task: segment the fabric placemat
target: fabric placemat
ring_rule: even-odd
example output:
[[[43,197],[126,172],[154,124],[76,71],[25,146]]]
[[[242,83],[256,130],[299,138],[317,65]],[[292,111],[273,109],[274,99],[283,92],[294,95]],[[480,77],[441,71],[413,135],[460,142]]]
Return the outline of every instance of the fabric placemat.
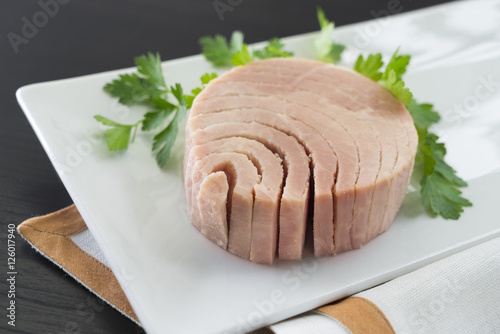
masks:
[[[310,333],[341,334],[448,333],[500,333],[500,237],[439,261],[386,283],[345,299],[258,330],[252,334],[299,334]],[[62,269],[76,280],[131,320],[140,325],[136,315],[106,260],[75,206],[73,205],[53,213],[29,219],[19,225],[18,230],[31,246]]]
[[[75,205],[68,207],[50,214],[29,219],[18,226],[17,230],[33,248],[64,270],[65,272],[120,312],[138,324],[139,321],[129,302],[111,269],[102,262],[103,254],[101,257],[101,261],[89,253],[76,244],[72,237],[77,236],[88,229]],[[98,253],[102,254],[99,248]]]

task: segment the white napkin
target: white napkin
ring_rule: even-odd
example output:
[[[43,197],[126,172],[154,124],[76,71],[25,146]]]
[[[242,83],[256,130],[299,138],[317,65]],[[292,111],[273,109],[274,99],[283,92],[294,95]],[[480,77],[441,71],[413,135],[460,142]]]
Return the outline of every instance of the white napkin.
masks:
[[[384,313],[398,334],[439,333],[500,333],[500,238],[496,238],[426,266],[413,272],[355,295],[370,300]],[[340,334],[351,333],[348,329],[339,327],[338,321],[327,316],[313,318],[307,313],[301,316],[281,322],[269,327],[277,334],[287,334],[298,333],[294,328],[301,328],[300,334],[319,333]]]
[[[312,311],[304,314],[278,323],[268,327],[276,334],[305,334],[309,333],[322,334],[351,334],[353,333],[337,320],[320,312]]]

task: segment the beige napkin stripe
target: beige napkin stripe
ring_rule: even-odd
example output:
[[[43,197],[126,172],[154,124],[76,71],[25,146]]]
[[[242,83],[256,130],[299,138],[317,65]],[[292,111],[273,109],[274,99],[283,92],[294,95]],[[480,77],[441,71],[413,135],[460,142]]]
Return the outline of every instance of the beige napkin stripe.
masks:
[[[86,229],[87,227],[75,205],[72,205],[50,214],[29,219],[19,225],[17,229],[20,234],[29,242],[40,251],[67,270],[94,292],[137,321],[139,321],[129,302],[111,269],[80,248],[69,237]]]
[[[395,331],[389,321],[381,310],[374,304],[371,301],[361,297],[350,297],[339,302],[318,308],[317,311],[321,312],[338,320],[354,334],[363,334],[367,333],[374,334],[395,334]]]

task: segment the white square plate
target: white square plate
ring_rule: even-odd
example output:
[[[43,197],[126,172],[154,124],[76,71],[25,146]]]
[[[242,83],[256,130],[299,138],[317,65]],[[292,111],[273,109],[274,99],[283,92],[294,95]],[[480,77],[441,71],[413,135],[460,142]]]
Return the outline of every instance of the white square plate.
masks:
[[[183,140],[179,137],[171,160],[163,171],[158,168],[150,151],[151,136],[139,134],[128,152],[112,153],[107,151],[100,128],[92,116],[99,113],[120,122],[133,122],[140,117],[139,110],[122,106],[102,91],[103,85],[128,69],[26,86],[17,91],[18,100],[58,173],[99,245],[102,249],[145,329],[151,333],[211,333],[244,332],[281,320],[388,280],[500,234],[498,214],[498,190],[500,182],[500,4],[497,0],[453,3],[429,9],[339,28],[335,33],[335,39],[347,45],[343,64],[351,66],[359,52],[381,52],[388,57],[398,47],[412,56],[411,66],[406,76],[407,81],[418,100],[432,102],[444,117],[436,129],[449,148],[447,159],[470,184],[464,193],[475,205],[467,209],[458,222],[429,217],[412,204],[411,193],[390,230],[360,249],[329,258],[315,259],[308,257],[302,262],[280,262],[272,266],[258,265],[238,258],[220,249],[202,236],[189,222],[185,213],[184,192],[181,177]],[[186,90],[194,88],[201,74],[214,70],[200,55],[166,62],[163,66],[168,83],[180,82]],[[314,57],[312,43],[315,33],[283,39],[288,49],[301,57]]]

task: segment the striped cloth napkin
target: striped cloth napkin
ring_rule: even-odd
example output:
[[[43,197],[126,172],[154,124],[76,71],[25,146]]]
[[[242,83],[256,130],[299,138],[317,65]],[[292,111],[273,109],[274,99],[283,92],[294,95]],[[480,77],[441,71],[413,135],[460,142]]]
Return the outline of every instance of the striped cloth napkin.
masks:
[[[403,334],[428,333],[500,333],[500,238],[496,238],[426,266],[413,272],[340,301],[316,309],[256,331],[252,334],[311,334],[355,334],[368,333],[372,334],[393,333]],[[133,321],[140,325],[139,321],[118,282],[108,265],[105,257],[92,236],[76,208],[74,205],[48,215],[31,218],[18,226],[19,233],[38,251],[94,293]]]

